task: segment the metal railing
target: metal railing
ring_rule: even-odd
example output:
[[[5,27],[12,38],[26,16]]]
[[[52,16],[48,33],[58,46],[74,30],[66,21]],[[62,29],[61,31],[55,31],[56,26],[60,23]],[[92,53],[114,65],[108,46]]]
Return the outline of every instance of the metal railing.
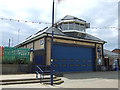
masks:
[[[51,71],[50,72],[51,68],[50,65],[37,65],[35,66],[36,68],[36,72],[35,70],[36,76],[37,80],[38,79],[38,75],[40,75],[40,83],[43,78],[44,80],[44,76],[47,72],[48,73],[52,74],[50,73]]]
[[[36,72],[36,77],[38,80],[38,73],[40,76],[40,80],[44,78],[44,71],[37,65],[36,64],[36,69],[38,69],[34,72]]]

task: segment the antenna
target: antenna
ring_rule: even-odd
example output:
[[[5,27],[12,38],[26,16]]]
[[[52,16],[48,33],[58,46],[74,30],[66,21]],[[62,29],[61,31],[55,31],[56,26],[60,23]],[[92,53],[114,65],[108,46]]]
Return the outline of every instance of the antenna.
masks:
[[[18,45],[19,43],[19,35],[20,29],[18,29]]]
[[[9,37],[9,43],[8,47],[10,47],[10,45],[11,39]]]
[[[12,38],[12,46],[13,48],[13,43],[14,41],[12,36]]]

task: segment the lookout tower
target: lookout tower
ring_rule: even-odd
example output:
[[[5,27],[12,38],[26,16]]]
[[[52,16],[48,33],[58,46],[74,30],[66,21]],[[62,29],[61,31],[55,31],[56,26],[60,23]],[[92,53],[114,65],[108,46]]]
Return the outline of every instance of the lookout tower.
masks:
[[[75,30],[79,31],[86,32],[86,29],[89,28],[90,28],[90,23],[88,23],[84,20],[80,19],[79,18],[68,15],[67,14],[64,18],[59,21],[58,22],[57,24],[58,28],[62,30],[62,31],[71,30]]]

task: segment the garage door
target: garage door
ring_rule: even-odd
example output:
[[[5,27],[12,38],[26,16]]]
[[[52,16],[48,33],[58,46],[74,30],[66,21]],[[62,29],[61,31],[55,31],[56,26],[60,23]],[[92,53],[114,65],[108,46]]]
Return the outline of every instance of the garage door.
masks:
[[[94,48],[82,47],[74,46],[62,45],[54,44],[52,48],[52,57],[54,61],[53,63],[55,71],[58,72],[75,72],[90,71],[94,71],[95,65],[94,60],[95,62],[95,52]]]

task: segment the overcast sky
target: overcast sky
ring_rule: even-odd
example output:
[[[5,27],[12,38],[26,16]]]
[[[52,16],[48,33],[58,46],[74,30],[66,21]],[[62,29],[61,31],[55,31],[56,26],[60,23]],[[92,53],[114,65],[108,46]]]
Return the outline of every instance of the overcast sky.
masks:
[[[71,15],[82,19],[85,20],[90,23],[91,27],[118,27],[118,0],[63,0],[60,4],[56,3],[55,6],[55,21],[59,20],[65,16],[66,15]],[[0,18],[7,18],[14,19],[31,21],[42,22],[46,22],[51,23],[51,19],[52,15],[51,16],[52,6],[52,0],[0,0]],[[10,37],[11,41],[11,46],[13,46],[19,43],[29,36],[46,27],[46,26],[50,26],[50,24],[46,24],[42,23],[43,24],[37,24],[20,22],[5,20],[0,20],[0,38],[1,36],[0,43],[0,47],[1,45],[6,46],[8,46],[8,41]],[[87,32],[107,42],[104,46],[105,49],[112,50],[115,48],[118,48],[118,30],[116,29],[88,29]],[[19,35],[18,33],[19,31]]]

